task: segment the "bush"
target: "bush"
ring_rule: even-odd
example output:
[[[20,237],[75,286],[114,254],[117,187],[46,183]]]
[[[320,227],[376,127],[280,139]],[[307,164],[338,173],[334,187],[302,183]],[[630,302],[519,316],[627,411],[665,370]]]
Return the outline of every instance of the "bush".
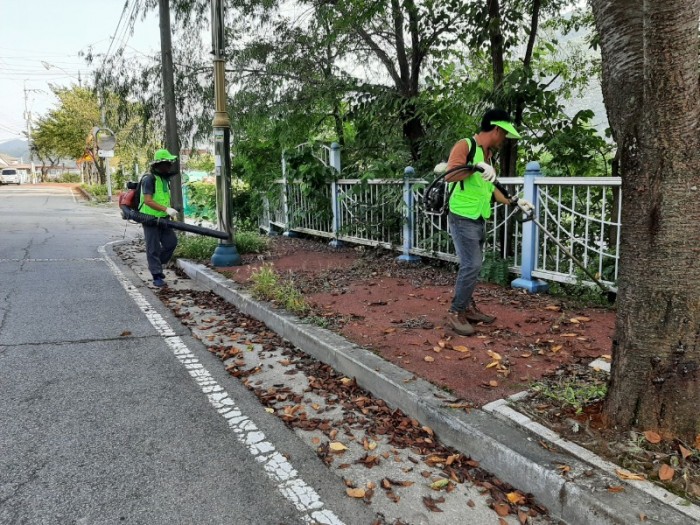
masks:
[[[57,181],[57,182],[62,183],[77,183],[81,181],[81,176],[78,174],[64,173]]]

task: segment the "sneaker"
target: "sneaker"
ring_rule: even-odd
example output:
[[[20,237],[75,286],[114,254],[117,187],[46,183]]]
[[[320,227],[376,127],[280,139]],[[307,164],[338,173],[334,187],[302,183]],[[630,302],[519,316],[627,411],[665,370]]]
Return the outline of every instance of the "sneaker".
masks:
[[[459,313],[450,311],[448,314],[449,324],[453,330],[455,332],[460,335],[467,336],[474,334],[475,331],[473,327],[469,322],[464,313]]]
[[[495,316],[488,315],[483,313],[477,308],[475,303],[472,303],[470,307],[465,311],[464,315],[469,321],[477,323],[490,324],[496,320]]]
[[[153,279],[153,285],[157,287],[162,287],[166,286],[166,281],[165,283],[164,279],[159,276]]]

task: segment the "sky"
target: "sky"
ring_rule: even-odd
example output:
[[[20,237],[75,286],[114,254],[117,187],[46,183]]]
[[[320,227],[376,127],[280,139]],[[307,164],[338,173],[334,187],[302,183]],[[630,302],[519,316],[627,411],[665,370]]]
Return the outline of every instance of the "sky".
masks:
[[[160,50],[159,29],[157,12],[150,13],[145,20],[136,19],[133,36],[125,35],[127,16],[120,20],[126,0],[0,0],[0,108],[0,143],[13,139],[25,138],[27,127],[25,107],[30,111],[33,119],[45,114],[57,103],[48,84],[67,86],[78,83],[78,77],[85,83],[92,71],[100,66],[100,61],[89,67],[79,53],[92,46],[95,53],[106,53],[110,48],[110,55],[124,42],[126,55],[151,54]],[[129,0],[129,10],[135,1]]]

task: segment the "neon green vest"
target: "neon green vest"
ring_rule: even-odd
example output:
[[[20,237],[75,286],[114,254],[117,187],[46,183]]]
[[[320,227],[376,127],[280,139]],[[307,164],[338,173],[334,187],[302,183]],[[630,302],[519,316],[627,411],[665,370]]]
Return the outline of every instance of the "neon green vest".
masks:
[[[463,181],[463,190],[459,181],[451,184],[456,186],[449,200],[449,209],[454,214],[472,219],[478,219],[482,217],[487,220],[491,215],[491,199],[495,186],[491,183],[484,181],[479,172],[476,172]],[[484,161],[484,153],[481,147],[477,145],[472,164],[474,165]]]
[[[154,202],[165,207],[170,207],[170,202],[169,185],[163,178],[157,175],[154,175],[155,181],[155,192],[152,197]],[[139,208],[139,212],[156,217],[166,217],[167,213],[164,211],[158,211],[145,204],[143,189],[143,185],[141,188],[141,200]]]

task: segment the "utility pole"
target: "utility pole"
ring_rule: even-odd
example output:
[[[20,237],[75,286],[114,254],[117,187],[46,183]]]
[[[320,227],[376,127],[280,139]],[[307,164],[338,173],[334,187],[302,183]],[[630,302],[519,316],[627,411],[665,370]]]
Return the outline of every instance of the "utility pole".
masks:
[[[24,96],[25,108],[24,117],[26,122],[27,132],[27,141],[29,153],[29,160],[31,167],[31,174],[32,184],[36,183],[36,179],[33,161],[32,144],[31,112],[28,105],[28,91],[26,85],[26,79],[24,85]]]
[[[219,241],[211,260],[213,267],[219,267],[236,266],[242,264],[241,258],[237,251],[234,240],[231,187],[230,134],[230,122],[226,108],[225,69],[225,61],[224,4],[223,0],[211,0],[212,48],[214,71],[215,114],[213,121],[215,148],[215,162],[218,228],[228,233],[228,239]]]
[[[166,147],[170,153],[177,156],[174,167],[175,173],[171,179],[172,183],[170,186],[171,206],[179,211],[179,220],[184,220],[183,200],[180,169],[180,148],[177,125],[174,80],[174,72],[172,55],[171,32],[169,0],[159,0],[160,39],[161,43],[162,74],[166,133]]]

